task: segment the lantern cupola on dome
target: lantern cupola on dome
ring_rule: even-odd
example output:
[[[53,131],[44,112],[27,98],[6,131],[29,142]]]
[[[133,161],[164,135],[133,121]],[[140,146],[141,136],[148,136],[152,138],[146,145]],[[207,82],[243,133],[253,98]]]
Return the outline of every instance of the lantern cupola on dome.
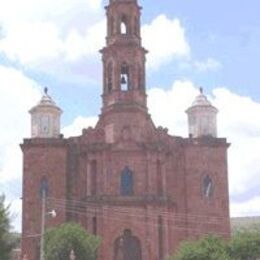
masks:
[[[197,138],[205,136],[217,137],[217,116],[218,110],[211,103],[203,92],[203,88],[200,88],[200,93],[196,98],[192,105],[186,112],[188,116],[189,134],[192,138]]]
[[[62,113],[62,111],[56,104],[48,93],[48,88],[44,88],[44,93],[39,103],[29,111],[31,115],[31,137],[34,138],[58,138],[60,135],[60,117]]]

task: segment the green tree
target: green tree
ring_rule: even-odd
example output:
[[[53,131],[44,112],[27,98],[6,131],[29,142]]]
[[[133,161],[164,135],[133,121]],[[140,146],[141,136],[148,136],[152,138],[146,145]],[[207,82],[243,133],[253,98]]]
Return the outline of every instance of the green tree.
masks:
[[[88,233],[84,228],[77,224],[73,223],[67,223],[55,228],[48,230],[45,235],[45,260],[60,260],[69,259],[69,257],[71,250],[74,250],[76,258],[76,260],[95,260],[98,247],[100,243],[100,239],[93,235]]]
[[[8,260],[10,259],[10,255],[12,248],[12,246],[9,241],[10,231],[10,219],[9,206],[5,206],[5,197],[6,196],[2,195],[0,197],[0,259],[3,260]]]
[[[180,248],[175,256],[171,257],[170,260],[231,260],[230,256],[228,254],[227,246],[225,242],[220,238],[215,236],[209,235],[208,235],[196,241],[184,242],[180,247]]]
[[[231,255],[232,259],[239,260],[252,260],[259,259],[260,257],[260,229],[256,227],[255,231],[249,230],[250,231],[245,230],[241,230],[235,233],[229,245],[229,254]]]

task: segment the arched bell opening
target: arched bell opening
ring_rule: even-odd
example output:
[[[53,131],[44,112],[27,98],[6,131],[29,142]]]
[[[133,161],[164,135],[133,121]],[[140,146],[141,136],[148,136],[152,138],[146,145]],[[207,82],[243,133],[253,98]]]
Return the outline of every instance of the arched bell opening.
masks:
[[[130,85],[129,72],[129,68],[127,64],[125,63],[123,63],[122,67],[121,65],[120,81],[120,88],[123,92],[124,91],[130,90]]]
[[[121,18],[120,25],[120,34],[126,34],[128,33],[127,18],[124,14]]]
[[[129,229],[125,229],[122,235],[115,240],[114,245],[114,260],[142,260],[142,256],[141,243],[139,239],[135,236],[133,235],[131,230]]]

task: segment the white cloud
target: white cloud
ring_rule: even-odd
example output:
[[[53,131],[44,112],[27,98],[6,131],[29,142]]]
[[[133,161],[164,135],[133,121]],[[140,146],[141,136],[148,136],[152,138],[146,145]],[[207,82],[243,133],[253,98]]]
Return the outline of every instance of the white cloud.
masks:
[[[56,2],[39,0],[37,4],[32,0],[25,0],[25,4],[14,5],[13,0],[9,1],[5,4],[0,0],[1,17],[0,22],[5,30],[2,39],[0,39],[0,52],[4,53],[9,59],[20,62],[21,64],[32,67],[36,65],[43,67],[45,63],[47,68],[50,62],[52,63],[56,60],[59,64],[62,60],[68,62],[74,62],[84,57],[98,55],[98,50],[105,46],[106,22],[100,0],[79,1],[61,0]],[[148,67],[156,68],[165,63],[170,62],[177,57],[188,58],[190,53],[190,48],[185,35],[185,31],[178,19],[171,20],[164,15],[160,15],[154,19],[151,23],[143,26],[142,29],[144,46],[149,50],[148,59]],[[97,18],[92,18],[95,14]]]
[[[29,135],[30,131],[30,118],[28,112],[29,109],[39,101],[40,97],[40,89],[37,83],[27,77],[21,72],[12,68],[8,68],[0,65],[0,95],[1,99],[0,106],[0,116],[1,120],[0,137],[0,153],[1,157],[0,162],[0,193],[6,193],[8,203],[11,203],[11,209],[14,214],[14,223],[16,231],[20,229],[21,212],[20,208],[21,202],[19,198],[21,195],[22,160],[22,153],[19,146],[23,138]]]
[[[30,24],[20,24],[16,25],[13,29],[9,31],[7,37],[0,41],[0,49],[12,60],[18,61],[24,64],[32,64],[37,61],[46,62],[47,60],[57,58],[62,50],[63,44],[59,37],[59,31],[55,24],[46,22],[37,22]]]
[[[238,217],[255,216],[259,216],[260,214],[260,196],[256,196],[246,201],[238,203],[232,203],[231,206],[231,213],[232,217]]]
[[[169,129],[169,134],[184,136],[188,136],[188,132],[187,121],[185,111],[192,103],[197,91],[191,81],[176,81],[171,89],[165,90],[158,88],[153,88],[148,91],[148,104],[149,110],[156,125],[158,126],[160,125]]]
[[[32,80],[28,78],[21,72],[11,68],[7,68],[0,65],[0,95],[1,99],[0,106],[0,115],[2,127],[0,129],[0,151],[1,155],[0,168],[0,183],[12,180],[21,177],[21,166],[22,162],[20,149],[18,145],[26,135],[28,136],[30,124],[28,110],[39,100],[40,96],[39,86]]]
[[[222,68],[222,64],[218,61],[212,58],[209,58],[204,61],[195,61],[193,65],[194,69],[195,69],[200,72],[215,71],[220,70]]]
[[[84,56],[89,56],[98,55],[98,50],[100,50],[104,45],[105,47],[105,33],[106,23],[105,19],[102,19],[101,21],[88,28],[84,36],[80,35],[78,31],[74,29],[74,30],[70,31],[64,43],[64,47],[65,58],[68,62],[72,61],[76,61]]]
[[[161,65],[172,61],[172,59],[180,57],[181,58],[188,58],[190,54],[190,47],[187,40],[185,35],[185,31],[180,22],[180,20],[176,19],[171,20],[164,15],[160,15],[154,19],[151,23],[142,27],[143,43],[144,47],[149,50],[148,59],[148,66],[152,68],[157,69]]]
[[[93,127],[96,125],[98,118],[96,117],[90,117],[86,118],[81,116],[78,116],[71,124],[67,126],[62,129],[62,132],[66,138],[69,137],[74,136],[78,136],[82,134],[82,130],[87,128],[89,127]]]
[[[0,41],[0,52],[4,53],[11,60],[17,61],[26,66],[30,66],[41,65],[41,68],[48,67],[50,61],[54,63],[55,58],[60,63],[64,58],[64,61],[74,61],[85,56],[99,53],[97,48],[101,48],[105,40],[105,24],[103,20],[104,15],[101,6],[101,0],[79,0],[75,1],[67,0],[52,1],[48,0],[40,0],[36,1],[32,0],[27,0],[20,2],[15,0],[11,0],[7,2],[0,0],[0,25],[3,31]]]
[[[0,95],[1,99],[0,106],[0,111],[1,125],[5,127],[0,127],[0,144],[4,145],[11,140],[15,143],[22,137],[26,136],[29,125],[29,121],[28,110],[39,100],[40,96],[40,88],[36,82],[26,76],[21,72],[17,70],[12,68],[8,68],[0,65]]]
[[[183,61],[179,63],[179,68],[185,70],[190,70],[201,73],[205,73],[211,71],[217,71],[221,70],[222,66],[221,62],[213,58],[207,58],[206,60],[200,61],[191,59],[187,61]]]

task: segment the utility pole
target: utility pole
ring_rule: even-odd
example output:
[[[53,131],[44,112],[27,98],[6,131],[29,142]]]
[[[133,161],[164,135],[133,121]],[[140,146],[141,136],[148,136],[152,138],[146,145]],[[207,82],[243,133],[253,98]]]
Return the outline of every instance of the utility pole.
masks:
[[[41,225],[41,233],[40,250],[40,260],[44,260],[44,239],[45,227],[45,223],[46,207],[46,189],[43,188],[41,192],[42,198],[42,208]]]

